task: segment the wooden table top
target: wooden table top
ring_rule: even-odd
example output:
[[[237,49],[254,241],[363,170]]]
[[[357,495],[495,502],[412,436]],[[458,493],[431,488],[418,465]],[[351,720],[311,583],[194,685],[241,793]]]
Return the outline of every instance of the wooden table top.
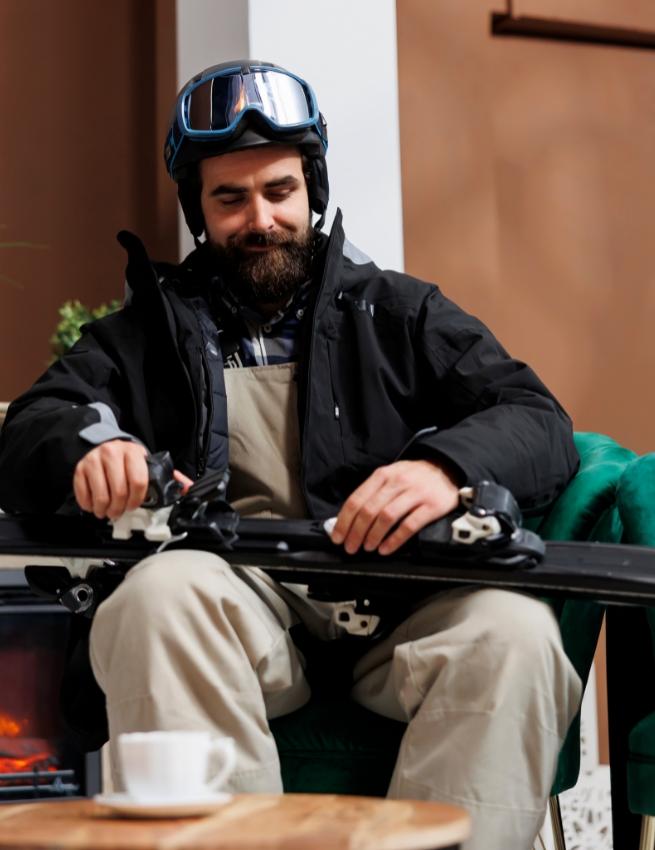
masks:
[[[109,809],[91,800],[41,801],[0,805],[0,847],[15,850],[163,850],[290,850],[424,850],[456,846],[470,834],[469,817],[463,809],[442,803],[331,795],[292,794],[284,795],[242,794],[205,817],[180,819],[134,820],[114,816]]]

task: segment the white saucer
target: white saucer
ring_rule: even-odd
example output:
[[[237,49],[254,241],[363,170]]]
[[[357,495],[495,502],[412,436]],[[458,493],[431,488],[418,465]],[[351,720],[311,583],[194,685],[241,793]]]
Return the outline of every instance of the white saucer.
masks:
[[[209,814],[232,799],[232,795],[225,792],[210,792],[199,797],[180,800],[170,799],[155,799],[135,798],[126,793],[99,794],[94,797],[95,802],[102,805],[123,816],[134,818],[178,818],[199,816]]]

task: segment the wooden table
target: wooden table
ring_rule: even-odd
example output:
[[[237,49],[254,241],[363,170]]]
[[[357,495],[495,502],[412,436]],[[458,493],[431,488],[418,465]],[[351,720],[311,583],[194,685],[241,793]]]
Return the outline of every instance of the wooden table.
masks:
[[[298,794],[278,795],[242,794],[206,817],[171,820],[134,820],[115,817],[104,807],[89,800],[27,802],[0,806],[0,848],[43,850],[431,850],[438,848],[457,848],[470,832],[468,815],[458,807],[434,802],[400,801],[351,796]]]

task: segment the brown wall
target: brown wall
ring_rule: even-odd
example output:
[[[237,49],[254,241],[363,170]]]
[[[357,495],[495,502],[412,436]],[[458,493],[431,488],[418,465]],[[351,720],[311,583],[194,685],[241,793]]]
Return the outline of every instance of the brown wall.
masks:
[[[76,298],[92,306],[123,294],[124,254],[113,237],[121,227],[138,231],[156,257],[177,259],[177,230],[174,188],[167,179],[161,157],[167,112],[176,92],[175,61],[174,0],[14,0],[0,0],[0,113],[3,119],[0,146],[0,242],[30,241],[44,247],[0,247],[0,401],[13,398],[42,372],[49,357],[48,340],[58,320],[57,309],[64,300]]]
[[[397,0],[400,108],[406,269],[411,273],[439,283],[447,294],[488,323],[514,355],[529,361],[572,413],[576,429],[602,431],[639,451],[655,450],[655,345],[655,279],[653,250],[655,221],[655,51],[490,36],[490,12],[507,10],[502,0]],[[570,17],[591,22],[655,29],[655,6],[644,0],[566,0],[525,0],[513,3],[515,14]]]

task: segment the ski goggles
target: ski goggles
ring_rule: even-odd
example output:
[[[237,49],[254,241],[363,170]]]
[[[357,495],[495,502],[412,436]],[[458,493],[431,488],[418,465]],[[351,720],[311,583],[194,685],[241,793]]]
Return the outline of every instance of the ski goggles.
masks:
[[[274,131],[291,132],[304,129],[315,128],[324,143],[318,107],[312,90],[306,82],[284,70],[252,65],[246,74],[241,67],[218,70],[215,74],[191,83],[178,99],[177,110],[178,126],[187,137],[208,140],[226,138],[234,131],[244,114],[252,110],[258,111]]]

